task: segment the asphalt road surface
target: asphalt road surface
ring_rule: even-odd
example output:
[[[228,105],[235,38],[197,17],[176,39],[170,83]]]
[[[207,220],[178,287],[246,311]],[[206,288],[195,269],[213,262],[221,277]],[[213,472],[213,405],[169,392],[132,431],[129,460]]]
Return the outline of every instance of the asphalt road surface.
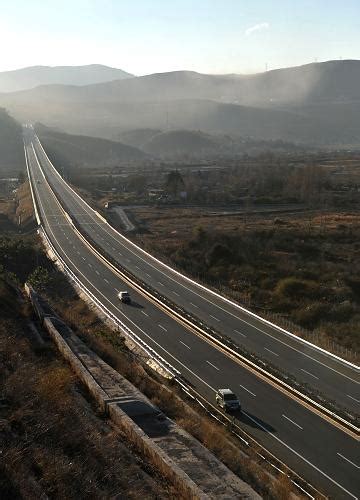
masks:
[[[32,182],[44,227],[57,251],[83,284],[116,316],[181,373],[209,401],[214,402],[215,390],[220,387],[229,387],[239,395],[244,412],[238,417],[241,427],[294,470],[314,485],[335,498],[357,498],[360,490],[359,472],[360,462],[358,441],[274,388],[175,321],[134,290],[130,290],[134,302],[130,306],[120,303],[116,297],[117,291],[129,288],[114,271],[104,264],[78,236],[69,222],[45,179],[42,168],[66,204],[72,217],[76,217],[107,250],[111,250],[125,267],[138,272],[153,286],[164,294],[174,294],[177,301],[183,300],[182,292],[187,299],[198,297],[195,309],[201,309],[200,304],[207,304],[207,311],[212,313],[214,325],[223,332],[228,320],[236,323],[240,332],[253,343],[267,346],[291,367],[296,361],[300,368],[317,368],[316,376],[323,372],[327,376],[338,377],[342,386],[337,389],[338,393],[347,392],[356,400],[360,399],[356,389],[355,373],[325,357],[321,359],[316,351],[304,350],[300,344],[289,347],[289,338],[279,336],[259,322],[249,320],[248,316],[209,295],[171,273],[165,273],[164,269],[124,240],[106,224],[99,223],[90,211],[62,182],[52,169],[32,132],[25,128],[25,144]],[[288,354],[293,362],[284,359]],[[199,310],[196,315],[205,314]]]

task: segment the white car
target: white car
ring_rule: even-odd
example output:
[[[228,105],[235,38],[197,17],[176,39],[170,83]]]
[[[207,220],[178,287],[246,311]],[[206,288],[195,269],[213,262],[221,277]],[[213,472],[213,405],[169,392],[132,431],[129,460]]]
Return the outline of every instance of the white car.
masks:
[[[125,291],[121,291],[118,293],[118,297],[121,302],[126,303],[131,303],[131,300],[129,292]]]

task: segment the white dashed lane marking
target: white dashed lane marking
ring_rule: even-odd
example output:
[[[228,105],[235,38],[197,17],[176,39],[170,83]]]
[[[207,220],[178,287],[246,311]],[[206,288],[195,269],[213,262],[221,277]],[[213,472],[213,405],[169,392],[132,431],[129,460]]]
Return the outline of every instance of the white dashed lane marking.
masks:
[[[360,466],[359,466],[341,454],[339,453],[336,454],[341,457],[341,458],[349,463],[355,467],[355,468],[360,469]]]
[[[319,378],[310,372],[306,371],[308,370],[302,369],[300,370],[307,374],[316,379],[319,380]]]
[[[358,403],[360,403],[360,400],[357,399],[350,395],[348,395],[346,396]]]
[[[214,368],[219,371],[221,370],[210,362],[206,360],[207,363]]]
[[[264,349],[271,353],[272,354],[276,356],[280,356],[278,354],[265,347]]]
[[[254,396],[255,396],[257,395],[242,385],[240,383],[240,387],[249,393]]]
[[[303,428],[298,424],[285,415],[283,414],[282,416],[294,425],[300,429],[303,430]]]

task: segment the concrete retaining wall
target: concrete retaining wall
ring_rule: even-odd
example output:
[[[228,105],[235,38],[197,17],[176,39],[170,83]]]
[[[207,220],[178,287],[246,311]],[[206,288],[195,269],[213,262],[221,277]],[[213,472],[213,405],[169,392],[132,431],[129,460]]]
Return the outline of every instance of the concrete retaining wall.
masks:
[[[156,469],[176,487],[180,497],[188,499],[223,498],[247,498],[256,499],[260,498],[250,487],[236,476],[194,438],[161,413],[146,397],[127,380],[108,365],[92,351],[58,318],[53,315],[41,318],[44,326],[60,351],[97,402],[100,408],[109,415],[113,422],[120,428],[127,438],[146,459],[154,465]],[[34,304],[40,305],[41,300],[31,286],[27,286],[26,290],[37,313],[42,309]]]

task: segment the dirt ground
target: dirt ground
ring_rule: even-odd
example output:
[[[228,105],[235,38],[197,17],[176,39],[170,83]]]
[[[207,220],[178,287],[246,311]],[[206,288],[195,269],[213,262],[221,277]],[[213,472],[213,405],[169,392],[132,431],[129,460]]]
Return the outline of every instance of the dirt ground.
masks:
[[[270,314],[280,314],[306,330],[320,332],[321,340],[331,341],[334,348],[345,346],[356,357],[360,347],[360,268],[360,211],[319,211],[227,214],[223,215],[210,208],[132,207],[126,211],[138,230],[132,237],[138,244],[191,275],[217,288],[222,288],[249,307]]]

